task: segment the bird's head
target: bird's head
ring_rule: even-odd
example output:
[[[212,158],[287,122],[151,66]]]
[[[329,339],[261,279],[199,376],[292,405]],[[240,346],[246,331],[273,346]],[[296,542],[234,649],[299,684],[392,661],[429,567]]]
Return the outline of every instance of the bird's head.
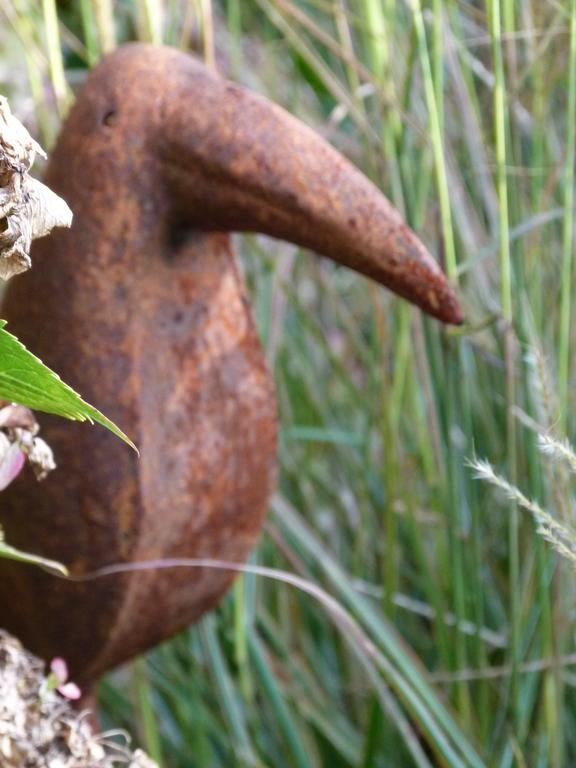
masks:
[[[140,227],[140,238],[159,237],[175,251],[190,233],[205,230],[260,232],[301,245],[370,277],[447,324],[462,322],[462,313],[454,293],[437,263],[389,202],[369,180],[316,133],[275,104],[221,78],[190,57],[170,48],[132,43],[106,58],[90,77],[68,124],[69,141],[60,146],[54,163],[61,178],[64,165],[71,179],[84,178],[90,207],[105,197],[106,228],[112,230],[118,184],[128,184],[140,211],[149,223],[153,212],[164,225],[154,235],[134,216],[134,227]],[[107,186],[108,168],[115,168]],[[123,231],[125,223],[119,219],[118,228]],[[65,198],[67,189],[58,190]]]

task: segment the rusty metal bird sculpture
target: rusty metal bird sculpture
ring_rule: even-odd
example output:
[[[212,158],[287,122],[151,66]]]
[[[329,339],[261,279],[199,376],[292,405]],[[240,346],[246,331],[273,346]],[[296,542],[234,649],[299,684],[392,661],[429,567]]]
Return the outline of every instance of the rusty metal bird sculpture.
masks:
[[[11,330],[85,397],[112,418],[140,446],[140,458],[106,431],[46,417],[42,432],[55,451],[60,469],[42,484],[22,475],[1,497],[0,521],[11,544],[66,563],[73,573],[86,573],[106,564],[172,557],[208,557],[243,562],[256,542],[276,476],[277,417],[274,390],[251,315],[247,293],[228,232],[260,232],[301,245],[372,278],[445,323],[461,322],[460,307],[439,266],[378,189],[318,135],[274,104],[215,75],[190,56],[169,48],[130,44],[104,59],[88,78],[64,126],[48,167],[47,182],[74,210],[74,226],[36,243],[32,271],[11,281],[0,313]],[[88,681],[177,632],[215,605],[230,584],[232,574],[211,569],[147,571],[78,584],[60,581],[32,567],[2,561],[0,568],[1,622],[43,657],[65,656],[77,680]]]

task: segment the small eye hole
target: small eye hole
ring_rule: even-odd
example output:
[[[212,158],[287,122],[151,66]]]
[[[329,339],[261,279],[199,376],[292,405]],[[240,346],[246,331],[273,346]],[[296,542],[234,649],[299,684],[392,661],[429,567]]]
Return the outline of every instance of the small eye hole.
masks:
[[[109,127],[114,125],[117,121],[117,115],[115,110],[110,110],[106,112],[102,120],[103,124]]]

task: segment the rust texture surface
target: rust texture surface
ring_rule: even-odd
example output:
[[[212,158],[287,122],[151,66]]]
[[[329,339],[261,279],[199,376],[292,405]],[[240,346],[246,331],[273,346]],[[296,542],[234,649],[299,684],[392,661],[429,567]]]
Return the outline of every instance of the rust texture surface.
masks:
[[[63,561],[77,574],[111,563],[179,556],[244,560],[256,541],[276,475],[276,410],[274,393],[228,234],[232,230],[263,232],[310,248],[378,281],[445,322],[461,322],[460,306],[437,264],[383,195],[354,167],[311,130],[269,102],[217,77],[189,56],[167,48],[129,44],[104,60],[89,76],[64,127],[50,163],[46,181],[74,210],[74,225],[38,242],[33,251],[34,269],[11,281],[1,313],[11,331],[139,444],[141,459],[105,430],[42,417],[43,434],[54,449],[59,467],[42,485],[25,473],[1,497],[0,520],[12,545]],[[176,632],[213,606],[229,586],[231,576],[214,570],[162,570],[80,584],[64,583],[32,567],[0,562],[0,604],[3,624],[44,657],[65,656],[76,679],[86,681]]]

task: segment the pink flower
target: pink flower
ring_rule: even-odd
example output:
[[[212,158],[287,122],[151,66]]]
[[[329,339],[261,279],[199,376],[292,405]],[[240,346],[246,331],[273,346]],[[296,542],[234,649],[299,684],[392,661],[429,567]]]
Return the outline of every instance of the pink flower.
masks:
[[[25,460],[25,455],[20,448],[19,443],[13,443],[8,445],[0,459],[0,491],[5,489],[18,475],[24,466]],[[4,443],[2,447],[4,450]],[[7,444],[8,442],[5,438]]]
[[[69,700],[78,700],[81,696],[81,690],[74,682],[68,682],[68,670],[67,665],[64,659],[60,657],[55,657],[50,664],[51,673],[48,678],[50,687],[57,690],[63,697]]]

